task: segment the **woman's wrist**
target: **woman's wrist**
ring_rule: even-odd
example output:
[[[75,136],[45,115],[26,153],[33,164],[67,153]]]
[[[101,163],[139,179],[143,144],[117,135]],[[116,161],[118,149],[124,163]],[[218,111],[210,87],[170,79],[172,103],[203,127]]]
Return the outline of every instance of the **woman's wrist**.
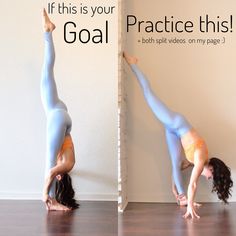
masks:
[[[188,204],[189,206],[193,206],[194,204],[194,202],[193,201],[188,199]]]

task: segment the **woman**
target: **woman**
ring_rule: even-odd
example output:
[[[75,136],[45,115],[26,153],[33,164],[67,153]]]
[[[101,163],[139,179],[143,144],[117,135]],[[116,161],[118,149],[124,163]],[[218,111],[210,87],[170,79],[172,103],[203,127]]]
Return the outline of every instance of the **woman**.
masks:
[[[67,172],[71,171],[75,163],[74,147],[70,133],[72,123],[65,104],[58,98],[57,88],[55,83],[53,70],[55,58],[55,52],[52,37],[52,33],[55,28],[55,26],[50,20],[44,8],[43,16],[45,47],[45,52],[44,61],[41,84],[41,93],[42,101],[47,117],[47,148],[45,181],[43,195],[43,200],[46,204],[47,210],[68,210],[78,208],[78,205],[74,199],[74,191],[71,184],[71,179]]]
[[[173,189],[173,193],[175,194],[176,198],[180,205],[187,205],[187,211],[184,216],[184,218],[192,217],[193,218],[200,218],[195,209],[198,204],[194,203],[194,199],[196,191],[198,179],[202,175],[209,179],[213,178],[213,187],[212,191],[217,193],[219,199],[226,203],[231,193],[231,188],[233,185],[230,169],[218,158],[209,158],[206,144],[186,119],[181,114],[171,111],[153,92],[148,81],[138,67],[136,58],[124,53],[124,57],[127,62],[134,73],[142,89],[145,98],[147,102],[157,119],[161,121],[165,128],[167,142],[172,164],[173,182],[174,180]],[[183,186],[181,171],[189,166],[193,166],[186,197]],[[182,154],[184,150],[185,158]]]

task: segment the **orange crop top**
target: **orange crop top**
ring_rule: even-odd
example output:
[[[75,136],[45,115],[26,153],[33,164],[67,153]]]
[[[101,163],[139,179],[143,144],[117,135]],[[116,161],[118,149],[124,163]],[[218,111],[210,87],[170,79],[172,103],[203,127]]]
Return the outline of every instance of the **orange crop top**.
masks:
[[[206,144],[204,140],[198,135],[194,129],[192,129],[181,137],[181,141],[186,157],[189,162],[194,163],[194,154],[197,149],[204,149],[205,156],[203,157],[206,158],[206,162],[208,159],[208,152]]]
[[[74,152],[74,147],[73,142],[71,136],[72,135],[67,135],[66,137],[65,135],[64,141],[59,152],[57,157],[59,157],[57,158],[61,157],[66,149],[72,149]]]

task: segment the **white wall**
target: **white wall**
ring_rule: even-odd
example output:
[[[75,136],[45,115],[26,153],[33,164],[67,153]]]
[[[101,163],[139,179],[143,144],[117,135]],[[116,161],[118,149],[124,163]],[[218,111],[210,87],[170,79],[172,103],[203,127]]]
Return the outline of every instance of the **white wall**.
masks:
[[[77,197],[81,199],[108,200],[117,200],[117,60],[117,10],[113,16],[102,15],[92,19],[87,16],[51,15],[57,26],[54,36],[57,58],[56,57],[55,73],[60,97],[67,105],[73,121],[72,134],[76,152],[76,164],[73,170],[72,175]],[[1,145],[0,166],[0,198],[13,199],[37,199],[41,198],[44,174],[46,138],[46,118],[40,101],[40,77],[43,58],[43,38],[41,22],[41,11],[46,1],[11,1],[1,3],[0,14],[1,41],[0,46],[0,103],[1,111],[0,122],[1,126],[0,141]],[[110,23],[110,44],[96,45],[91,44],[83,45],[78,42],[70,45],[63,42],[63,25],[67,20],[72,20],[85,28],[99,28],[108,19]],[[116,5],[116,0],[103,3],[107,5]],[[104,1],[97,1],[101,5]],[[78,0],[73,2],[78,4]],[[84,1],[88,3],[92,1]]]
[[[197,32],[189,34],[151,34],[131,32],[127,35],[126,51],[139,57],[139,65],[151,82],[153,89],[165,103],[169,105],[172,109],[184,114],[207,142],[210,156],[216,156],[221,158],[231,167],[233,180],[236,176],[235,144],[236,140],[236,95],[235,91],[236,85],[236,74],[235,70],[236,56],[236,39],[235,20],[236,16],[233,11],[236,6],[234,1],[223,2],[219,1],[194,1],[180,0],[175,2],[151,0],[147,1],[131,0],[126,3],[126,14],[134,14],[141,20],[155,20],[171,15],[184,20],[190,19],[196,21],[201,14],[208,14],[214,16],[219,15],[223,18],[234,14],[233,33],[223,34],[212,33],[206,34],[201,34]],[[128,78],[127,82],[128,104],[128,193],[128,201],[152,201],[157,202],[174,201],[171,191],[171,167],[163,127],[155,118],[146,103],[139,87],[132,73],[127,66]],[[179,45],[165,45],[161,46],[148,44],[145,45],[137,42],[140,38],[149,36],[162,37],[194,38],[198,37],[203,38],[226,37],[226,44],[219,46]],[[217,201],[216,196],[210,193],[211,185],[201,176],[197,194],[197,200],[204,201]],[[184,174],[187,183],[190,172]],[[235,194],[230,200],[236,201]]]

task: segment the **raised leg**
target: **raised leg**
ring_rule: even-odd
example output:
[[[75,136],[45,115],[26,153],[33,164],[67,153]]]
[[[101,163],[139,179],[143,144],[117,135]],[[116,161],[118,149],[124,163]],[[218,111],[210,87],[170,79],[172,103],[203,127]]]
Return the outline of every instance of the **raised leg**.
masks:
[[[45,51],[43,69],[42,73],[41,86],[41,96],[43,105],[47,115],[52,109],[59,108],[67,110],[66,105],[59,99],[58,95],[57,88],[54,77],[54,73],[55,53],[53,41],[52,36],[52,32],[46,32],[44,33],[45,45]]]
[[[166,106],[161,100],[152,90],[152,89],[148,80],[139,68],[138,69],[137,62],[137,58],[131,56],[124,52],[123,56],[127,62],[130,66],[136,77],[143,92],[145,99],[147,102],[149,106],[155,115],[157,119],[159,119],[167,129],[171,130],[176,133],[179,137],[191,129],[191,126],[185,118],[185,117],[180,114],[173,111]]]
[[[180,136],[185,133],[191,129],[191,126],[184,117],[180,114],[171,110],[162,102],[160,98],[157,97],[152,90],[152,89],[149,82],[145,76],[141,71],[136,64],[130,64],[131,68],[135,75],[142,89],[145,98],[149,106],[157,118],[157,119],[161,121],[166,128],[173,131],[174,132],[179,136]]]

